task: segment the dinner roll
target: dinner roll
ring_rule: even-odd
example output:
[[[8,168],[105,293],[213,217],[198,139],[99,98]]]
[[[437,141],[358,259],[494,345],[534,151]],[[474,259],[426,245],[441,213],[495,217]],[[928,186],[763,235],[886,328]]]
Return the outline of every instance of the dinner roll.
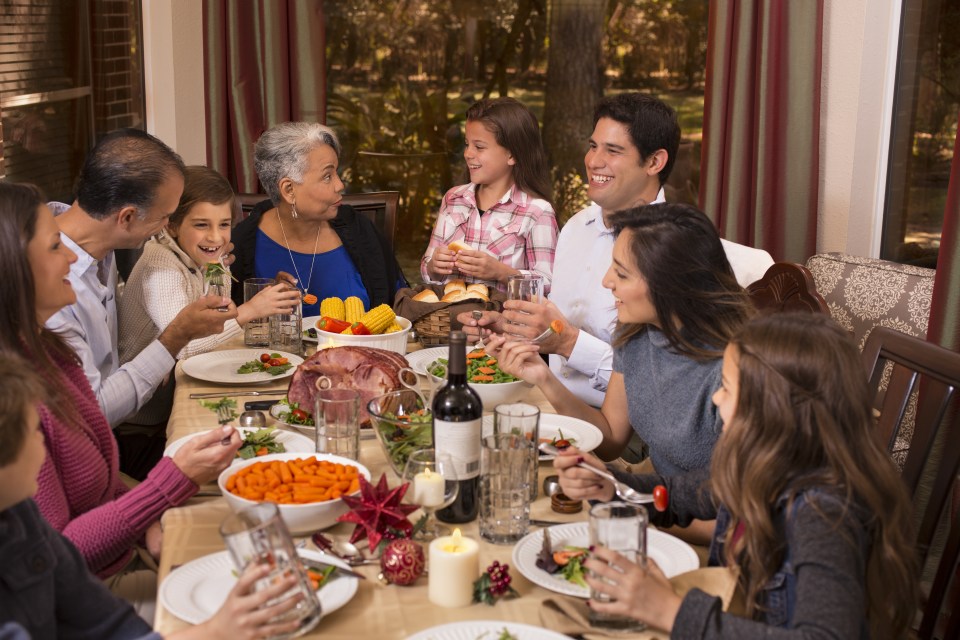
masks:
[[[413,296],[413,300],[421,302],[425,302],[432,303],[440,302],[440,298],[438,296],[434,291],[429,289],[426,289],[418,293]]]
[[[455,279],[450,281],[445,285],[444,290],[444,295],[454,291],[465,292],[467,287],[463,279]]]
[[[458,302],[464,300],[468,298],[468,294],[466,292],[458,290],[454,290],[445,294],[441,300],[441,302]]]
[[[489,295],[489,291],[487,286],[481,283],[472,283],[467,286],[467,293],[477,293],[481,294],[485,297]]]
[[[464,250],[472,250],[472,248],[464,242],[458,240],[450,243],[447,248],[452,251],[457,252]]]

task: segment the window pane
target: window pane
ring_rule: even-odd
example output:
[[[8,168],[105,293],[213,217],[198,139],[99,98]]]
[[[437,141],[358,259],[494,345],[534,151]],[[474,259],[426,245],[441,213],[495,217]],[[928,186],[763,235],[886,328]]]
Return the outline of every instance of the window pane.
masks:
[[[525,103],[543,124],[549,50],[549,16],[572,10],[589,11],[600,29],[600,52],[585,51],[576,37],[562,42],[565,57],[594,55],[601,61],[603,94],[640,90],[655,93],[679,111],[684,138],[668,188],[668,199],[696,203],[698,192],[708,5],[707,0],[492,0],[482,3],[453,0],[445,2],[401,2],[397,0],[326,0],[325,8],[328,75],[327,123],[337,131],[343,143],[343,177],[349,191],[397,190],[401,192],[398,256],[407,276],[416,278],[442,196],[450,187],[466,182],[462,155],[464,112],[477,98],[509,95]],[[582,160],[587,135],[571,143],[578,145],[576,166],[554,171],[554,204],[561,222],[586,205]]]
[[[886,199],[881,257],[906,263],[935,267],[941,233],[960,103],[960,4],[953,0],[904,1],[903,13]]]

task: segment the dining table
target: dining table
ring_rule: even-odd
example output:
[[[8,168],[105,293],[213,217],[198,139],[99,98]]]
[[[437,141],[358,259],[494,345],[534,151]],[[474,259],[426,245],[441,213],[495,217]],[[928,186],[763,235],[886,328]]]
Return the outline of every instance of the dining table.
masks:
[[[354,596],[342,608],[325,615],[316,628],[304,637],[322,637],[328,640],[354,640],[361,638],[400,639],[436,625],[472,620],[495,620],[536,625],[541,625],[540,610],[545,599],[558,597],[556,593],[530,582],[511,564],[512,545],[498,545],[481,540],[476,520],[459,526],[463,535],[479,542],[479,563],[481,572],[495,561],[511,566],[512,585],[520,597],[499,599],[494,606],[479,603],[459,608],[445,608],[432,604],[428,598],[428,576],[422,576],[411,586],[391,585],[379,578],[380,568],[376,564],[353,567],[365,576]],[[162,519],[162,551],[159,567],[159,585],[176,568],[193,560],[226,549],[218,528],[232,511],[215,486],[201,487],[201,492],[182,506],[167,510]],[[199,393],[243,393],[266,389],[283,389],[289,382],[289,378],[256,385],[225,385],[202,381],[185,374],[181,362],[176,368],[175,398],[167,429],[167,443],[218,426],[216,414],[189,395]],[[542,480],[555,472],[550,461],[539,464],[539,492],[529,511],[531,519],[562,523],[587,521],[589,504],[576,514],[559,513],[552,510],[550,498],[542,491]],[[401,482],[389,464],[380,444],[372,434],[361,438],[359,462],[368,468],[373,482],[385,473],[391,488]],[[158,597],[154,627],[160,634],[167,634],[190,626],[166,608],[162,599]],[[553,413],[553,407],[535,386],[525,393],[524,401],[537,406],[544,413]],[[354,529],[351,523],[339,523],[323,533],[334,540],[346,540]],[[265,398],[240,395],[235,398],[241,411],[245,402]],[[242,338],[222,345],[222,349],[242,348]],[[302,547],[316,549],[309,538],[296,538]],[[268,424],[275,424],[274,419],[268,415]]]

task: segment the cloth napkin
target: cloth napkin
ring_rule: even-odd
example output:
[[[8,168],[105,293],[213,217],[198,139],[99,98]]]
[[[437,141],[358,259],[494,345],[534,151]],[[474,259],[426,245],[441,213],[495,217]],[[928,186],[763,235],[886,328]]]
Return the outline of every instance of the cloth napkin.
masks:
[[[669,640],[669,634],[658,630],[648,629],[640,632],[630,633],[592,628],[589,623],[589,610],[585,600],[571,597],[556,597],[544,600],[540,610],[540,620],[544,627],[570,636],[581,636],[589,640],[605,640],[611,638],[626,640]],[[682,596],[695,587],[710,595],[720,597],[723,604],[723,610],[735,613],[743,613],[742,599],[737,591],[738,570],[725,567],[709,567],[695,570],[672,577],[670,581],[678,595]]]

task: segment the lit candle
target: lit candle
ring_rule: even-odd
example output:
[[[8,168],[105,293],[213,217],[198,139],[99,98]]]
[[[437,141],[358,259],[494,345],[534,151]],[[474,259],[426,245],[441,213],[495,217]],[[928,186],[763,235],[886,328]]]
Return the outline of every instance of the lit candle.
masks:
[[[479,544],[471,539],[462,537],[459,529],[455,529],[452,535],[438,538],[431,542],[429,550],[429,573],[428,596],[431,603],[445,607],[462,607],[471,604],[473,595],[473,583],[479,575]]]
[[[413,502],[424,507],[436,507],[442,505],[444,502],[445,487],[443,475],[433,472],[428,468],[414,476],[414,495]]]

